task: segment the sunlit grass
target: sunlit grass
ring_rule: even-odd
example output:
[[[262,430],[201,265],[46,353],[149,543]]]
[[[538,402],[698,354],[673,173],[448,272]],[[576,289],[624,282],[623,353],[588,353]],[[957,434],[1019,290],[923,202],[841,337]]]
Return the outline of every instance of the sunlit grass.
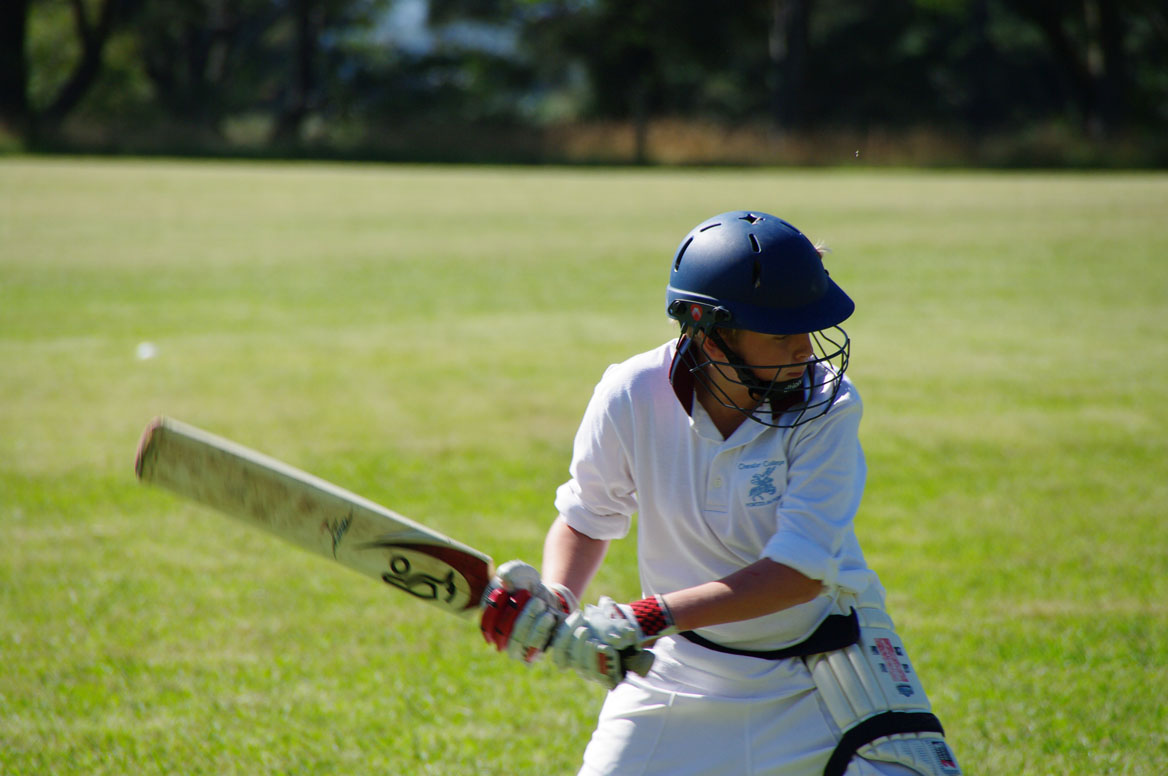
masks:
[[[449,618],[197,507],[136,485],[131,468],[139,431],[154,414],[168,413],[267,452],[428,523],[496,556],[537,560],[580,413],[605,366],[672,335],[663,312],[665,267],[681,235],[706,215],[743,206],[779,212],[831,247],[828,268],[857,300],[851,372],[864,397],[869,489],[856,529],[968,774],[1158,773],[1168,753],[1163,695],[1168,663],[1168,458],[1167,177],[1160,175],[1023,175],[846,171],[638,171],[9,159],[0,162],[0,432],[0,649],[0,773],[268,773],[573,774],[600,703],[600,690],[542,664],[528,671],[488,651],[471,622]],[[637,593],[632,541],[616,544],[590,595]]]

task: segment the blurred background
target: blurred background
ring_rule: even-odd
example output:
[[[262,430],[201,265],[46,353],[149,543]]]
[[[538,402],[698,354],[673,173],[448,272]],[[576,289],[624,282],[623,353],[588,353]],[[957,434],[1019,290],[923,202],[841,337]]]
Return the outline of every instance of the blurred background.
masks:
[[[1168,7],[1154,0],[751,0],[729,4],[675,0],[6,0],[0,6],[0,145],[6,151],[152,153],[426,161],[693,164],[820,164],[1155,167],[1168,165]]]
[[[134,481],[132,462],[142,427],[157,413],[176,417],[287,461],[493,554],[537,561],[580,416],[604,367],[676,335],[664,312],[665,273],[681,236],[710,214],[747,206],[783,215],[831,248],[830,271],[857,301],[852,374],[866,399],[862,439],[871,474],[857,533],[968,774],[1161,776],[1168,754],[1168,328],[1168,5],[1162,0],[757,0],[734,3],[627,0],[0,0],[0,649],[0,774],[112,776],[403,773],[433,776],[574,774],[604,692],[544,663],[529,671],[494,654],[469,624],[406,602],[342,569]],[[615,544],[589,595],[630,599],[639,591],[634,541]]]

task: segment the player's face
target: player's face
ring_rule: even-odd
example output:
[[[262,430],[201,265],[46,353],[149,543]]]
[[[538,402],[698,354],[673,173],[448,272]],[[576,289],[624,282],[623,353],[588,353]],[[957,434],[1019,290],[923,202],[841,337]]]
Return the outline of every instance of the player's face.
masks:
[[[806,368],[806,363],[813,359],[813,350],[810,335],[806,333],[789,335],[775,335],[743,330],[737,333],[733,347],[761,380],[768,382],[776,379],[781,382],[795,379],[801,376]]]
[[[726,334],[727,343],[744,363],[751,367],[757,377],[765,383],[790,381],[800,378],[806,369],[806,364],[815,358],[810,334],[774,335],[744,330],[737,330]],[[720,384],[727,395],[748,394],[747,389],[740,384],[730,368],[723,364],[716,364],[711,376]],[[726,362],[730,358],[711,340],[707,339],[704,344],[714,362]]]

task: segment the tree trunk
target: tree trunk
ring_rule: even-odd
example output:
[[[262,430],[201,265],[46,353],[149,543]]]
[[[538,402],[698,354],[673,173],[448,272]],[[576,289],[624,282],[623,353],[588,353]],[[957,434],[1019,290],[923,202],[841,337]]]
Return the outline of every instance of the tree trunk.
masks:
[[[1056,2],[1018,3],[1017,10],[1036,25],[1042,32],[1070,91],[1070,99],[1078,110],[1080,123],[1088,133],[1094,132],[1099,123],[1096,91],[1089,60],[1089,52],[1081,53],[1065,28],[1062,15],[1063,6]],[[1088,36],[1092,32],[1088,22]],[[1089,39],[1088,47],[1095,42]]]
[[[813,0],[772,0],[772,25],[769,42],[769,51],[772,67],[772,110],[774,122],[779,129],[792,130],[806,126],[808,118],[805,114],[805,96],[806,66],[809,47],[811,7]]]
[[[995,103],[991,75],[995,53],[991,44],[988,30],[990,17],[989,0],[975,0],[970,4],[969,15],[969,25],[974,41],[971,47],[966,66],[970,75],[970,97],[966,110],[966,120],[969,126],[978,131],[984,130],[995,122]]]
[[[0,122],[17,135],[25,136],[29,130],[28,73],[26,58],[27,19],[30,0],[6,0],[0,3]]]
[[[79,103],[95,82],[101,70],[104,48],[110,34],[117,10],[118,0],[105,0],[100,7],[98,19],[95,25],[91,25],[86,17],[83,0],[72,0],[75,21],[78,37],[82,45],[82,55],[69,78],[46,110],[38,117],[38,121],[52,127],[60,124],[64,119]]]
[[[273,130],[273,142],[294,143],[298,141],[303,123],[309,112],[311,96],[314,88],[314,67],[317,41],[314,20],[315,0],[296,0],[294,6],[296,35],[294,56],[295,66],[292,91],[289,102],[284,106]]]
[[[1128,73],[1123,49],[1124,27],[1118,3],[1113,0],[1096,0],[1099,16],[1099,41],[1102,60],[1102,74],[1098,83],[1099,97],[1099,112],[1105,132],[1114,132],[1123,128],[1127,111],[1127,85]]]

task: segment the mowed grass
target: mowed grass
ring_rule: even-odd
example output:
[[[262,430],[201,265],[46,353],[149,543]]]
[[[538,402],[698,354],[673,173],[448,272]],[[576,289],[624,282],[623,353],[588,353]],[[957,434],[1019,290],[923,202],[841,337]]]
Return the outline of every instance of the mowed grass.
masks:
[[[0,774],[574,774],[603,691],[543,664],[527,669],[487,650],[472,620],[460,621],[195,506],[136,484],[131,468],[139,432],[153,415],[167,413],[262,450],[421,520],[495,556],[539,560],[555,487],[565,478],[573,432],[595,382],[607,365],[673,336],[662,309],[667,266],[679,239],[704,216],[739,207],[778,212],[833,249],[827,266],[857,301],[850,371],[865,399],[869,488],[856,530],[890,591],[890,606],[968,774],[1160,774],[1168,757],[1168,310],[1168,176],[821,171],[640,171],[11,159],[0,161],[0,737]],[[638,594],[632,539],[615,545],[589,596]]]

